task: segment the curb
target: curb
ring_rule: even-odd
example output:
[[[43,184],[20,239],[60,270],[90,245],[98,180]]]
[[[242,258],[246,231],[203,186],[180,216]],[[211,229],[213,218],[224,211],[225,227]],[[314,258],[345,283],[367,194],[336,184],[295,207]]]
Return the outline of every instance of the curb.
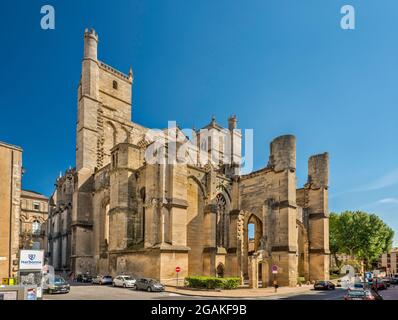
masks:
[[[251,296],[244,295],[240,296],[218,295],[206,295],[191,293],[182,292],[167,290],[167,288],[164,292],[177,294],[185,296],[199,297],[212,298],[221,298],[240,299],[245,298],[251,299],[267,297],[278,296],[292,293],[290,294],[302,293],[307,291],[309,290],[302,290],[295,292],[279,292],[275,293],[275,292],[260,294],[262,295],[249,295]],[[212,292],[216,292],[214,291],[209,291]],[[200,291],[198,292],[202,292],[204,291]]]

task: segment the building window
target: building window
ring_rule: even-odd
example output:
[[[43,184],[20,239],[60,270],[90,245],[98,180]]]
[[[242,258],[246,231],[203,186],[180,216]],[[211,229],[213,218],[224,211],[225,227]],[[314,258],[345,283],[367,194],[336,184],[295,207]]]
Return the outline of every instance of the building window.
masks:
[[[115,168],[118,166],[118,153],[116,152],[115,151],[112,155],[112,167]]]
[[[113,89],[117,90],[118,88],[118,82],[117,81],[113,81]]]
[[[216,223],[216,242],[217,246],[222,247],[226,244],[225,241],[225,235],[227,234],[226,229],[226,208],[227,204],[225,199],[223,195],[219,193],[216,197],[217,212]]]
[[[38,202],[33,202],[33,209],[37,211],[41,210],[40,209],[40,203]]]
[[[20,219],[20,233],[21,235],[24,231],[24,223],[22,219]]]
[[[32,233],[35,235],[39,235],[41,230],[41,225],[39,221],[38,220],[34,220],[36,221],[33,221],[32,226]]]

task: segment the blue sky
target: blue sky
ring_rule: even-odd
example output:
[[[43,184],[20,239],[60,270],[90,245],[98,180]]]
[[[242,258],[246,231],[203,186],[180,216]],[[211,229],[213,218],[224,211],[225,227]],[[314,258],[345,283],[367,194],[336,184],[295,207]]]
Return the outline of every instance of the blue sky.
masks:
[[[270,140],[279,135],[289,133],[297,136],[297,152],[298,186],[304,184],[307,177],[307,159],[312,154],[328,151],[330,155],[330,211],[363,210],[376,213],[398,232],[398,148],[396,140],[398,136],[398,2],[393,0],[343,1],[296,0],[222,1],[171,0],[167,1],[115,1],[112,5],[105,1],[51,1],[19,0],[0,3],[0,34],[2,70],[0,74],[1,110],[0,140],[23,146],[25,171],[23,187],[50,195],[58,173],[74,165],[76,110],[76,92],[80,74],[84,31],[85,27],[94,27],[100,36],[99,59],[127,73],[132,64],[135,76],[133,95],[133,120],[148,127],[165,128],[168,120],[176,120],[183,128],[200,127],[208,123],[213,113],[221,124],[226,125],[228,115],[237,114],[240,128],[254,128],[255,169],[267,164]],[[40,28],[40,7],[45,4],[54,5],[56,12],[56,30],[44,31]],[[345,31],[340,28],[340,8],[346,3],[356,8],[356,30]]]

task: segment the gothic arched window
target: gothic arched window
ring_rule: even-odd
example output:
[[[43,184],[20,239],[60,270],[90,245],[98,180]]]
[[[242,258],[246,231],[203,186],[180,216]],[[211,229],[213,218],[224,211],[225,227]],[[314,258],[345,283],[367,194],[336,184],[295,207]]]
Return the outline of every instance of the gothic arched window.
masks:
[[[225,198],[222,194],[218,194],[216,197],[217,212],[216,229],[216,245],[220,247],[224,247],[225,245],[225,240],[224,242],[225,237],[226,227],[225,225],[226,221],[226,209],[227,203]]]
[[[32,233],[35,235],[39,235],[41,230],[41,224],[38,220],[34,220],[32,224]]]

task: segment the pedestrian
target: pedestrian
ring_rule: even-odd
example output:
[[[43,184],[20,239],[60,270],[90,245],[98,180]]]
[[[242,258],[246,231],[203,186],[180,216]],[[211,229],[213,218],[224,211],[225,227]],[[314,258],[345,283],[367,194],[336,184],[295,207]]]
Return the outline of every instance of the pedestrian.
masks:
[[[278,288],[278,284],[276,280],[275,279],[273,283],[274,285],[275,293],[276,293]]]

